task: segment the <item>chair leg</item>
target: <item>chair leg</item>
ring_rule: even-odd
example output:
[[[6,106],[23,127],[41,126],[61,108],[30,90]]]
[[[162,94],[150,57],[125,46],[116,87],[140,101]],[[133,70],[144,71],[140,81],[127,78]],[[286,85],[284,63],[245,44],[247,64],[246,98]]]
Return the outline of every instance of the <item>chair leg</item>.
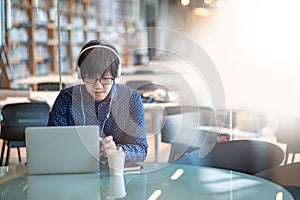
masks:
[[[291,163],[294,163],[295,157],[295,153],[290,153],[292,154],[291,159]]]
[[[174,158],[174,148],[171,146],[169,158],[168,162],[170,163],[173,162]]]
[[[285,164],[288,164],[289,158],[289,146],[287,146],[286,149],[286,153]]]
[[[19,164],[21,164],[21,160],[20,147],[17,147],[18,155]]]
[[[11,145],[11,144],[8,140],[7,145],[7,151],[5,165],[6,166],[10,165],[9,164],[10,153]]]
[[[5,145],[6,145],[4,140],[3,140],[1,153],[0,164],[0,166],[3,166],[3,158],[5,149]]]

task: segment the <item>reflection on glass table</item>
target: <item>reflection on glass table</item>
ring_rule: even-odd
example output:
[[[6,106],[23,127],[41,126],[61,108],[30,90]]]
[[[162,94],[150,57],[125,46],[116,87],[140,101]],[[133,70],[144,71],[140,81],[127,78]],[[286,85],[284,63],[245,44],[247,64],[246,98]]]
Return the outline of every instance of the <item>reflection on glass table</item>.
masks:
[[[264,199],[292,200],[290,193],[280,186],[260,178],[253,176],[231,171],[213,168],[171,164],[147,163],[140,163],[144,166],[141,171],[126,173],[118,177],[109,175],[107,167],[103,165],[100,169],[100,173],[57,175],[36,175],[27,176],[26,170],[26,166],[8,167],[2,167],[0,173],[0,183],[1,199],[99,199],[115,199],[117,198],[134,200],[149,199],[207,199],[243,200]]]
[[[100,199],[100,180],[98,174],[94,174],[79,174],[57,175],[33,175],[27,176],[27,199],[37,199],[35,200],[42,199],[69,199],[70,197],[73,199]]]

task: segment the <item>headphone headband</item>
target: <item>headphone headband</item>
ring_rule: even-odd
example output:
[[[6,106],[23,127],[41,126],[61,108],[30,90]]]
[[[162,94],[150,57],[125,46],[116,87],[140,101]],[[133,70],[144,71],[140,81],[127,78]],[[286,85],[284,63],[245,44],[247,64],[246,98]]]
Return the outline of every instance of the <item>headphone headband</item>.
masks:
[[[80,68],[80,67],[78,63],[79,60],[82,54],[86,51],[90,49],[99,48],[107,49],[108,50],[112,52],[113,52],[113,53],[117,58],[119,60],[118,69],[117,77],[120,77],[121,75],[121,58],[119,54],[112,48],[111,47],[99,44],[98,45],[94,45],[87,47],[80,52],[77,58],[77,66],[79,70]],[[78,73],[80,74],[80,72],[78,69]]]

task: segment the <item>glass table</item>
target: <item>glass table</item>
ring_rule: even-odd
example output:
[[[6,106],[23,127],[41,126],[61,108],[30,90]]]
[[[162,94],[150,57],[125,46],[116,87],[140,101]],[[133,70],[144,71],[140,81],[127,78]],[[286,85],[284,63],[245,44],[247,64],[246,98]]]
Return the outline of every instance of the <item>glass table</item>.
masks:
[[[101,166],[99,173],[79,174],[51,175],[27,175],[27,171],[26,166],[22,166],[0,167],[0,199],[47,199],[51,200],[70,199],[87,199],[123,199],[138,200],[147,199],[151,200],[158,199],[174,200],[179,199],[203,199],[246,200],[261,199],[292,200],[293,198],[290,193],[280,186],[266,180],[253,176],[227,170],[213,168],[173,164],[153,163],[141,163],[143,167],[142,171],[125,172],[124,175],[116,176],[110,176],[106,166]]]

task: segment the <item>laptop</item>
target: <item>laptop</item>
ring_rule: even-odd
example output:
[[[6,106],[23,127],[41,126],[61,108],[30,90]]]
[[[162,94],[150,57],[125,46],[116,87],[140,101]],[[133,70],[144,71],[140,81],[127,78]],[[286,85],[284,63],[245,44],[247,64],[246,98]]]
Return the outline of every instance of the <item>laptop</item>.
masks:
[[[27,127],[25,131],[27,162],[28,174],[53,174],[76,173],[99,172],[99,130],[98,126],[56,126],[54,127]]]

